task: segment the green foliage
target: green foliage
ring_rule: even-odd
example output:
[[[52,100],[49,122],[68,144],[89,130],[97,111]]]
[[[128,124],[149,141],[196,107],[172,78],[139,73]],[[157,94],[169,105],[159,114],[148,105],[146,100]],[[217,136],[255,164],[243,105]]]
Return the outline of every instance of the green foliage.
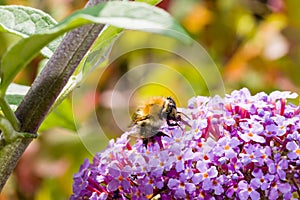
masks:
[[[106,66],[111,49],[114,44],[115,40],[120,36],[123,30],[122,28],[118,28],[113,26],[106,26],[99,36],[93,44],[89,51],[84,57],[78,66],[73,76],[69,80],[67,84],[64,88],[60,95],[57,99],[56,104],[58,104],[76,87],[82,83],[93,70],[97,67],[102,67]]]
[[[290,90],[299,93],[300,38],[299,25],[300,8],[297,0],[277,1],[205,1],[191,0],[181,1],[163,1],[163,5],[186,29],[206,50],[218,66],[228,92],[241,87],[247,87],[254,93],[262,91],[269,92],[275,90]],[[95,125],[94,121],[87,125],[80,123],[89,121],[91,112],[96,110],[99,122],[108,137],[114,137],[124,130],[117,130],[111,121],[112,117],[108,113],[110,108],[105,104],[105,95],[111,91],[111,86],[126,72],[146,63],[159,63],[177,71],[186,78],[194,89],[195,94],[210,95],[203,78],[215,81],[215,75],[199,75],[182,59],[161,51],[146,49],[131,52],[119,58],[106,69],[100,69],[91,74],[96,66],[106,66],[111,48],[117,38],[117,47],[112,50],[133,48],[141,43],[167,45],[174,50],[178,47],[175,40],[156,35],[133,31],[124,32],[122,27],[107,26],[80,64],[56,103],[57,107],[53,108],[39,130],[43,131],[58,125],[65,128],[73,130],[74,126],[66,123],[72,119],[68,116],[72,111],[69,100],[61,102],[71,91],[88,78],[80,90],[87,92],[77,96],[74,107],[86,111],[78,114],[77,119],[83,128],[90,128]],[[97,128],[89,131],[84,130],[82,135],[73,134],[64,130],[56,129],[40,135],[35,144],[31,145],[32,149],[38,144],[40,149],[29,159],[33,166],[23,165],[24,174],[28,174],[28,169],[32,169],[38,172],[38,176],[43,182],[35,187],[39,192],[25,191],[34,193],[36,199],[58,199],[55,195],[68,196],[71,190],[70,182],[72,174],[78,171],[78,167],[84,158],[90,156],[85,145],[94,147],[93,152],[104,147],[106,143],[103,137],[97,138]],[[55,20],[45,17],[43,12],[33,8],[17,6],[0,6],[0,32],[12,33],[25,38],[56,26]],[[132,96],[132,109],[136,109],[135,104],[142,101],[149,96],[158,95],[175,95],[179,106],[186,106],[187,99],[191,96],[184,82],[177,78],[176,73],[164,72],[159,68],[148,68],[142,75],[144,80],[163,80],[169,84],[167,87],[156,85],[148,85],[139,89]],[[52,1],[45,1],[21,0],[17,2],[46,10],[57,19],[62,19],[73,10],[83,6],[82,1],[74,1],[70,4],[62,0],[59,7]],[[41,159],[48,159],[54,155],[56,159],[63,158],[70,169],[60,175],[55,175],[51,167],[51,180],[47,174],[40,174],[41,169],[39,163]],[[18,93],[14,86],[9,85],[5,98],[14,112],[28,90],[28,87],[23,87]],[[96,104],[92,111],[87,102],[95,100],[90,98],[88,89],[81,89],[87,85],[92,85],[90,91],[95,92],[95,82],[99,81],[99,74],[105,71],[104,75],[101,75],[101,81],[97,86],[97,97],[101,97],[101,102],[96,98]],[[0,34],[0,54],[13,43],[14,35]],[[35,76],[35,67],[25,69],[15,80],[20,83],[31,79]],[[13,20],[7,20],[8,16],[18,17],[21,24],[23,19],[27,19],[27,24],[36,25],[34,28],[27,27],[23,30],[17,29],[23,26],[10,26]],[[56,39],[42,49],[42,54],[49,59],[58,44],[49,47]],[[42,21],[37,23],[31,22],[31,15],[39,16]],[[141,2],[152,3],[159,3],[161,0],[136,0]],[[275,56],[280,52],[284,52],[275,58],[266,56],[271,51]],[[139,80],[141,74],[134,76],[128,80]],[[11,59],[21,59],[23,63],[24,58],[12,55]],[[54,166],[55,160],[51,160],[46,166]],[[4,4],[17,1],[0,1]],[[48,54],[44,52],[45,48],[49,50]],[[15,7],[19,7],[14,11],[10,11]],[[299,104],[298,98],[294,103]],[[21,182],[29,178],[22,178]],[[3,199],[17,199],[5,197]],[[44,26],[43,30],[38,25]],[[37,175],[31,174],[31,178]],[[127,92],[122,91],[121,95]],[[36,53],[41,51],[36,49]],[[63,187],[67,187],[64,192]],[[1,195],[5,195],[5,190]],[[24,51],[28,50],[27,46]],[[28,185],[32,185],[30,181]]]
[[[44,12],[40,10],[34,8],[22,6],[16,6],[13,5],[9,6],[0,6],[0,32],[6,32],[15,34],[24,38],[28,37],[34,34],[42,32],[51,27],[55,26],[57,23],[51,16]],[[61,39],[53,41],[48,45],[42,49],[41,53],[48,58],[51,57],[58,44],[60,43]]]
[[[60,104],[56,106],[54,110],[52,110],[45,120],[44,120],[39,129],[39,131],[43,131],[48,130],[51,128],[58,127],[67,129],[72,131],[76,131],[76,127],[74,123],[73,115],[72,110],[72,105],[70,100],[68,99],[63,100]]]
[[[115,27],[116,26],[107,26],[101,34],[94,43],[89,52],[83,60],[85,62],[81,62],[84,64],[82,68],[80,66],[76,69],[82,71],[83,79],[85,79],[87,75],[95,69],[95,67],[101,66],[105,66],[106,62],[108,61],[108,57],[111,49],[115,41],[121,34],[123,30],[123,29]],[[100,54],[100,59],[99,57]]]
[[[143,31],[157,33],[168,36],[174,37],[185,42],[190,42],[191,40],[186,34],[185,30],[166,12],[158,8],[152,7],[145,3],[129,2],[108,2],[99,4],[93,7],[88,7],[74,13],[61,22],[56,26],[42,33],[32,35],[31,37],[23,39],[11,48],[3,57],[1,64],[1,96],[3,96],[8,86],[19,71],[25,67],[26,65],[39,51],[43,47],[60,35],[72,29],[85,24],[93,23],[104,23],[123,28]]]
[[[13,33],[23,37],[25,37],[5,53],[1,61],[1,98],[5,96],[7,88],[15,77],[42,48],[50,42],[62,34],[72,29],[85,24],[96,23],[111,24],[102,33],[91,49],[90,56],[83,59],[81,66],[77,72],[77,76],[70,80],[64,89],[57,101],[59,103],[88,75],[90,71],[100,64],[106,61],[113,43],[123,28],[157,33],[177,38],[185,42],[189,42],[190,40],[186,33],[176,21],[166,12],[158,8],[152,7],[145,3],[127,2],[106,2],[93,7],[89,7],[76,12],[55,26],[56,22],[48,15],[36,9],[20,6],[2,6],[0,10],[1,27],[0,31]],[[59,43],[50,43],[47,49],[42,51],[46,57],[50,57]],[[22,95],[18,95],[11,96],[7,96],[8,101],[15,106],[21,101]],[[94,54],[98,54],[102,55],[102,59],[98,60],[93,60]],[[58,109],[54,116],[62,114]],[[50,127],[54,125],[44,125],[44,127]],[[63,122],[63,127],[69,127]],[[72,125],[68,128],[74,129]]]
[[[163,1],[161,0],[135,0],[138,2],[144,2],[151,5],[155,5]]]
[[[5,95],[6,100],[10,106],[13,111],[15,111],[18,106],[21,102],[28,91],[30,87],[13,83],[11,84],[10,84],[6,93],[6,97]]]
[[[72,130],[76,131],[73,116],[69,114],[72,113],[72,107],[67,103],[63,100],[77,87],[81,84],[96,67],[102,67],[106,66],[111,49],[115,41],[121,33],[122,33],[123,29],[112,26],[107,26],[93,44],[89,51],[82,60],[76,70],[74,74],[68,81],[62,92],[60,94],[55,103],[54,107],[58,106],[46,119],[42,124],[39,130],[41,131],[49,129],[49,128],[58,126]],[[56,122],[59,117],[58,123]]]

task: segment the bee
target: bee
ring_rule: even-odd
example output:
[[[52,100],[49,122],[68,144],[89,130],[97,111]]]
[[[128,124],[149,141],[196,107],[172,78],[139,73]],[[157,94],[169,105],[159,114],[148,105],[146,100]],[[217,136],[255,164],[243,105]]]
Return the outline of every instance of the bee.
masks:
[[[185,125],[187,123],[181,119],[181,112],[177,111],[176,103],[173,98],[169,97],[165,98],[166,97],[153,97],[148,100],[141,106],[140,106],[132,116],[132,121],[131,126],[137,125],[139,137],[143,139],[145,146],[148,144],[148,140],[156,136],[168,136],[159,130],[164,123],[167,122],[168,126],[177,126],[181,127],[178,122],[183,121]]]

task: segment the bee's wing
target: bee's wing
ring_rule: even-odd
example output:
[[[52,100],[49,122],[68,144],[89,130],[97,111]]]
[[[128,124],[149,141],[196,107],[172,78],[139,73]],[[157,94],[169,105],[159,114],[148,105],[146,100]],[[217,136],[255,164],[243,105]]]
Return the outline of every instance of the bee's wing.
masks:
[[[136,111],[135,113],[133,113],[131,117],[131,121],[128,127],[133,127],[136,123],[137,115]]]
[[[149,115],[141,115],[139,110],[138,110],[134,113],[133,114],[131,118],[132,120],[130,125],[128,126],[131,127],[135,125],[139,123],[137,122],[145,121],[143,120],[149,119]]]
[[[127,136],[130,138],[131,138],[135,139],[140,138],[138,131],[134,131],[136,132],[133,132]]]

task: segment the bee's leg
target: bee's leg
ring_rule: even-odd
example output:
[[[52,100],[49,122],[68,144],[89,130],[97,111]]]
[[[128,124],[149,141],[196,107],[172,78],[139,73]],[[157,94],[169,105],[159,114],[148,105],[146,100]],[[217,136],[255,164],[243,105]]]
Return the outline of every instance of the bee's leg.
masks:
[[[148,138],[144,138],[142,139],[143,143],[143,144],[147,150],[148,142],[149,144],[149,139]]]
[[[158,132],[157,132],[156,136],[161,136],[159,137],[165,136],[170,137],[170,136],[161,131],[160,131]]]
[[[178,126],[180,125],[176,122],[177,123],[171,123],[169,119],[167,121],[166,119],[168,126]]]
[[[140,136],[142,137],[143,145],[145,146],[146,150],[149,142],[149,140],[146,136],[146,131],[145,127],[142,127],[141,131],[140,132]]]
[[[146,131],[145,126],[141,126],[139,133],[139,136],[144,137],[145,137],[145,133]]]
[[[169,127],[170,126],[179,126],[181,130],[183,130],[181,126],[180,127],[180,123],[179,125],[177,121],[174,122],[176,123],[172,123],[168,120],[166,120]]]
[[[182,130],[182,128],[178,122],[179,121],[183,123],[185,125],[191,127],[191,125],[186,121],[181,118],[181,116],[177,116],[177,119],[172,121],[175,121],[175,123],[171,123],[170,120],[171,119],[167,119],[167,121],[166,119],[168,126],[179,126]]]
[[[164,146],[162,142],[162,137],[165,136],[169,137],[170,136],[166,134],[161,131],[160,131],[156,133],[157,134],[153,136],[153,140],[159,144],[160,148],[160,149],[164,149]]]
[[[145,124],[142,124],[140,128],[139,135],[143,142],[143,145],[145,146],[146,150],[149,142],[149,140],[146,135],[147,131]]]

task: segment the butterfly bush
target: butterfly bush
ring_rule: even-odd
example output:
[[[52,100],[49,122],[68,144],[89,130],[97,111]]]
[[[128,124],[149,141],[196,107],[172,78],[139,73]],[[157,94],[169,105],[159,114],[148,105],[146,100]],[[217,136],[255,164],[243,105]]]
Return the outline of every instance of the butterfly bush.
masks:
[[[179,110],[187,115],[189,119],[183,117],[190,126],[170,127],[166,124],[160,130],[167,135],[154,137],[146,146],[142,140],[130,137],[137,130],[133,129],[125,133],[115,141],[111,140],[105,150],[95,155],[91,163],[86,159],[80,168],[79,172],[74,175],[73,193],[70,199],[188,199],[299,199],[300,191],[300,107],[286,102],[288,98],[297,98],[297,93],[275,91],[268,95],[262,92],[252,96],[248,89],[244,88],[223,97],[206,97],[200,96],[191,98],[188,103],[188,108]]]

